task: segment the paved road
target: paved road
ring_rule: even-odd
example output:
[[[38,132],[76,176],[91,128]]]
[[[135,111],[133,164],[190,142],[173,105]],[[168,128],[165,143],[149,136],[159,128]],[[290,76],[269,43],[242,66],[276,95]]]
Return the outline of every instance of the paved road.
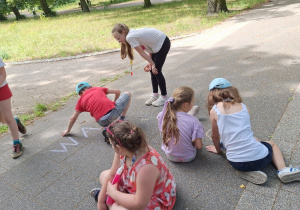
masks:
[[[215,77],[225,77],[239,88],[244,100],[251,112],[254,133],[258,138],[266,140],[270,138],[278,144],[283,151],[287,164],[298,165],[300,158],[300,139],[299,134],[300,108],[300,44],[300,3],[296,0],[274,0],[260,7],[242,14],[198,35],[172,42],[172,47],[164,68],[169,94],[178,86],[187,85],[193,87],[196,93],[196,102],[201,108],[199,118],[209,135],[210,127],[205,103],[209,83]],[[65,129],[69,118],[74,109],[76,98],[59,111],[51,113],[28,126],[28,134],[21,137],[25,148],[24,154],[18,159],[14,160],[10,157],[11,149],[11,141],[9,136],[2,137],[0,143],[0,209],[96,209],[89,195],[89,190],[99,185],[97,179],[100,172],[110,166],[113,154],[111,147],[104,142],[97,125],[88,114],[83,114],[74,127],[70,137],[61,137],[60,132]],[[268,176],[268,182],[261,186],[254,185],[237,177],[223,156],[213,154],[201,149],[192,163],[178,164],[166,161],[176,180],[178,188],[176,209],[299,209],[300,183],[283,184],[278,179],[274,167],[270,166],[264,170]],[[104,55],[65,61],[23,65],[18,66],[19,70],[13,70],[15,66],[8,66],[9,81],[15,94],[17,85],[28,89],[23,103],[27,104],[33,95],[56,94],[67,86],[64,92],[72,91],[76,83],[81,80],[86,80],[96,85],[100,79],[129,69],[129,61],[120,61],[118,52]],[[142,71],[144,61],[137,60],[132,76],[128,75],[108,84],[108,87],[132,91],[133,99],[127,119],[142,127],[146,133],[149,143],[165,157],[160,148],[161,140],[157,127],[156,116],[161,108],[147,107],[143,103],[151,91],[150,76]],[[31,81],[34,74],[40,74],[40,79]],[[207,136],[204,141],[205,146],[212,143]],[[41,85],[45,88],[43,93],[37,88]],[[43,79],[41,72],[48,72]],[[22,76],[22,71],[26,70],[27,74]],[[247,188],[240,188],[241,183]],[[35,70],[35,64],[40,67]],[[37,90],[31,92],[31,88]]]

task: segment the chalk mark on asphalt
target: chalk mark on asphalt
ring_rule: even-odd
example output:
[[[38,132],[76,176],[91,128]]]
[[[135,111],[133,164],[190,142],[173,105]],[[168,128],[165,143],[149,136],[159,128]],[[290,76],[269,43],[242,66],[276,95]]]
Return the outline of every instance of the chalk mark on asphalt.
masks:
[[[67,150],[66,146],[71,145],[69,146],[74,146],[78,145],[78,142],[72,138],[71,137],[67,137],[74,143],[60,143],[63,148],[63,150],[50,150],[50,152],[67,152]]]

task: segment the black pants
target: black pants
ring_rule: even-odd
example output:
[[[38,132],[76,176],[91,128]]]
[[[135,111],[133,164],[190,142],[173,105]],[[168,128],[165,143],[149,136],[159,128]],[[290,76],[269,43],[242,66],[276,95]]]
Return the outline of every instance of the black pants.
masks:
[[[152,55],[152,60],[153,60],[158,71],[158,74],[153,74],[152,71],[150,71],[151,75],[151,79],[152,83],[153,93],[158,93],[158,85],[161,91],[161,95],[167,95],[166,84],[165,79],[162,73],[162,68],[166,59],[168,53],[170,49],[170,45],[171,45],[170,41],[168,37],[166,37],[163,44],[161,48],[157,53],[153,54]]]

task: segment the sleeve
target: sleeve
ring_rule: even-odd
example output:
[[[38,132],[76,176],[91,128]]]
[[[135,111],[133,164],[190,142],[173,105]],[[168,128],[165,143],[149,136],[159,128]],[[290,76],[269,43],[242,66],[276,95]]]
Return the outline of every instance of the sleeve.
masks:
[[[2,60],[0,57],[0,68],[6,65]]]
[[[198,138],[203,138],[204,136],[204,129],[202,125],[198,119],[196,119],[196,121],[194,123],[194,130],[192,136],[192,141],[193,141]]]
[[[163,117],[163,116],[162,112],[161,112],[157,115],[158,125],[159,131],[162,132]]]
[[[75,109],[75,111],[84,112],[84,110],[82,106],[81,107],[80,98],[77,102]]]
[[[107,96],[108,92],[108,88],[104,87],[101,87],[101,89]]]
[[[138,46],[140,46],[140,44],[136,38],[134,37],[129,36],[131,35],[127,35],[126,40],[130,45],[133,49],[134,48]]]

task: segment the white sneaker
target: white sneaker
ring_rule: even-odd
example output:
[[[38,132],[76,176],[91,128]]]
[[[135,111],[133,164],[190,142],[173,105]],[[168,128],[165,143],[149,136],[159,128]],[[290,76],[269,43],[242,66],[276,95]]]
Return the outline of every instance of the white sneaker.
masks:
[[[152,101],[152,105],[156,107],[163,106],[165,102],[168,98],[169,97],[166,97],[160,96],[158,99],[153,102]]]
[[[278,172],[278,176],[281,181],[285,183],[296,181],[300,181],[300,169],[296,168],[288,167],[286,167],[284,168],[279,171]]]
[[[236,170],[235,171],[235,172],[239,177],[248,181],[254,184],[259,184],[257,185],[265,183],[267,180],[267,176],[264,172],[260,171],[254,171],[244,172]]]
[[[145,102],[145,105],[150,106],[151,106],[153,102],[157,100],[159,97],[160,96],[156,96],[152,94],[149,99]]]
[[[196,116],[198,113],[200,109],[200,107],[196,105],[194,105],[190,111],[187,113],[193,116]]]

